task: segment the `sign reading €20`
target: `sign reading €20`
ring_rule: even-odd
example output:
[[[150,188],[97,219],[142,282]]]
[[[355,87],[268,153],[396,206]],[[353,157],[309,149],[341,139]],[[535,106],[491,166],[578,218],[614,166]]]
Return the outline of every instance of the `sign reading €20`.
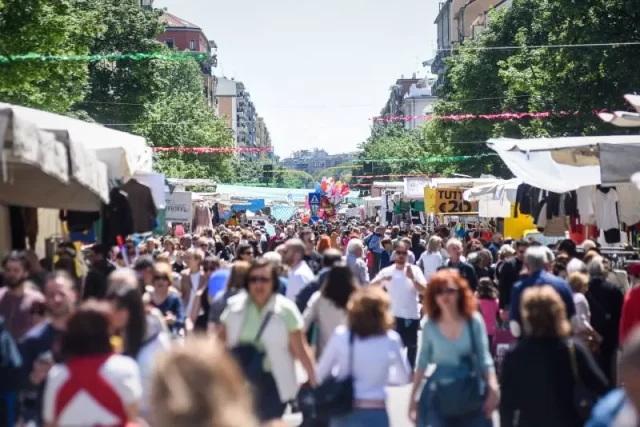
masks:
[[[435,201],[434,205],[436,214],[473,214],[478,212],[478,202],[471,202],[463,200],[463,189],[455,188],[439,188],[435,190]]]

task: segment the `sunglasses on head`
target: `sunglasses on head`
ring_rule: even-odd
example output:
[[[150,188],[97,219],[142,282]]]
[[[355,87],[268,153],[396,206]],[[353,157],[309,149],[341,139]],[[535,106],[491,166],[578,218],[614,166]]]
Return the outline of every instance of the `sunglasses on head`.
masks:
[[[453,295],[458,293],[458,289],[452,288],[442,288],[444,289],[440,289],[436,290],[435,294],[439,296],[442,295]]]
[[[248,282],[251,283],[259,283],[263,284],[265,283],[269,283],[271,279],[269,277],[263,276],[252,276],[248,278]]]

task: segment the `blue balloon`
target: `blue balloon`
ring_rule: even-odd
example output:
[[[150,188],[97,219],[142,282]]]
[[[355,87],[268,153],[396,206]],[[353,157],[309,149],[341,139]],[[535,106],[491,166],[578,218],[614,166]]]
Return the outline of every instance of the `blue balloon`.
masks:
[[[317,182],[316,182],[314,186],[314,191],[317,192],[321,192],[321,184]]]

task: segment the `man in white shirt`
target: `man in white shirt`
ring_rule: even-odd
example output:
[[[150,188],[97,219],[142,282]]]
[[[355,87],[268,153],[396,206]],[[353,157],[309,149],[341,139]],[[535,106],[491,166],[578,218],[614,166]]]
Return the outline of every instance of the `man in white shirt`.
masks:
[[[426,288],[426,280],[421,270],[418,266],[408,263],[409,245],[403,241],[399,241],[396,247],[395,254],[395,263],[381,270],[371,284],[383,286],[388,292],[391,302],[391,311],[395,319],[395,329],[401,337],[404,345],[407,349],[407,355],[412,368],[414,367],[417,353],[417,337],[420,319],[420,315],[418,307],[418,295],[423,293]]]
[[[305,246],[302,240],[295,238],[287,240],[282,251],[283,260],[290,268],[289,279],[286,292],[286,297],[294,301],[301,290],[314,280],[315,276],[309,266],[304,260],[305,252]]]

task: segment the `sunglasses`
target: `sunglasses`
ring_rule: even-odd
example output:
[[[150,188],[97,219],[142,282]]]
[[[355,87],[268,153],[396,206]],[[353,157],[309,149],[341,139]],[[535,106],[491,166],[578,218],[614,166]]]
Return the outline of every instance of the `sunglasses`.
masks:
[[[444,295],[454,295],[458,293],[458,289],[450,288],[443,288],[445,289],[440,289],[435,292],[435,293],[437,296]]]
[[[251,255],[252,257],[253,253],[252,251],[245,251],[247,252],[243,252],[242,255]]]
[[[406,251],[396,251],[396,255],[408,255],[408,252]]]
[[[252,276],[254,277],[249,277],[248,280],[249,283],[258,283],[262,284],[269,283],[271,280],[271,278],[263,276]]]
[[[154,274],[153,279],[154,280],[158,280],[169,281],[169,276],[165,274]]]

